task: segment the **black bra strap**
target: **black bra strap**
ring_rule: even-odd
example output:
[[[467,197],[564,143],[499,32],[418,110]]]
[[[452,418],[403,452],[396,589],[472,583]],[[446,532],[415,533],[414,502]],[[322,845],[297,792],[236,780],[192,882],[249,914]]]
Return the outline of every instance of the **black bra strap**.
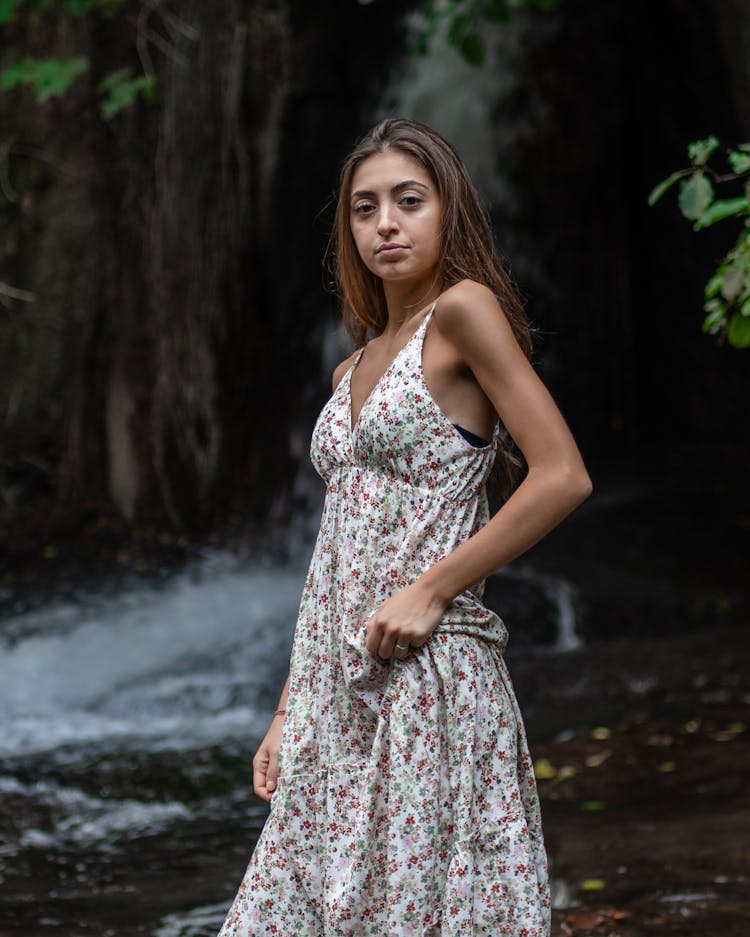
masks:
[[[458,424],[452,424],[465,439],[473,446],[477,448],[489,445],[489,442],[471,431],[468,430]]]

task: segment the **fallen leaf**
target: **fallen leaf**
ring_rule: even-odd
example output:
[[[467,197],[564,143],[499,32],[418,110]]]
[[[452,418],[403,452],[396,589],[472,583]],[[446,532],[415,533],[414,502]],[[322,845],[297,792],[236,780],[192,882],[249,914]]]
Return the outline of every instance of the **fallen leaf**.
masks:
[[[735,740],[737,733],[726,731],[716,731],[718,732],[709,733],[710,738],[716,741],[721,742],[725,742]]]
[[[565,923],[575,928],[590,928],[595,927],[605,922],[605,918],[598,914],[593,914],[589,912],[574,912],[568,914],[565,919]]]
[[[671,761],[665,761],[660,763],[658,767],[659,772],[664,773],[670,773],[675,771],[677,766],[675,762]]]
[[[595,891],[602,890],[605,886],[605,880],[598,878],[590,878],[584,880],[581,884],[581,890],[586,891]]]
[[[612,749],[605,749],[601,751],[590,755],[585,758],[585,763],[587,767],[598,767],[606,761],[613,753]]]
[[[608,727],[603,726],[599,726],[592,729],[590,733],[591,737],[598,740],[605,740],[611,737],[613,731]]]
[[[589,812],[597,812],[607,808],[607,802],[600,800],[590,800],[582,803],[581,805],[581,809]]]
[[[557,770],[547,758],[539,758],[534,763],[534,775],[537,780],[544,780],[553,778],[557,776]]]

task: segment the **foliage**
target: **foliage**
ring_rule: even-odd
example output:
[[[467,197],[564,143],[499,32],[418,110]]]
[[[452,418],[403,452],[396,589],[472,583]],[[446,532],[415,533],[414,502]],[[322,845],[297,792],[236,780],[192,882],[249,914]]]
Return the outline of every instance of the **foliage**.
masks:
[[[61,95],[68,91],[74,80],[89,69],[90,63],[86,56],[78,56],[68,59],[27,57],[0,70],[0,92],[8,91],[16,87],[25,85],[31,88],[38,103],[44,103],[48,98]],[[145,74],[133,77],[131,67],[120,67],[110,72],[97,84],[96,89],[100,96],[99,107],[101,116],[108,121],[125,108],[131,105],[139,95],[150,101],[156,97],[156,85],[153,77]],[[93,12],[111,17],[125,0],[38,0],[0,0],[0,27],[18,21],[21,12],[32,17],[58,9],[76,18]]]
[[[693,222],[693,229],[697,231],[729,218],[744,218],[735,244],[727,253],[704,288],[704,310],[706,314],[702,327],[704,332],[725,336],[731,346],[738,348],[750,348],[750,143],[739,143],[735,149],[725,148],[726,160],[732,172],[720,174],[709,163],[721,144],[714,135],[705,139],[696,141],[688,145],[689,167],[674,172],[651,191],[648,201],[651,206],[679,181],[678,205],[683,216]],[[716,198],[715,184],[743,180],[743,194],[729,198]]]
[[[0,0],[0,25],[15,21],[15,13],[23,6],[27,12],[45,12],[53,9],[56,5],[54,0]],[[124,0],[63,0],[58,5],[65,9],[72,14],[78,16],[93,10],[112,11],[123,4]]]
[[[76,77],[88,69],[89,63],[85,57],[77,57],[69,59],[41,59],[27,57],[6,68],[0,72],[0,90],[6,91],[23,84],[32,86],[37,102],[43,102],[50,97],[60,95],[66,92]]]
[[[109,73],[97,86],[97,90],[105,96],[100,106],[100,111],[105,120],[109,120],[117,114],[122,109],[131,105],[140,92],[148,100],[154,100],[156,93],[156,86],[154,80],[146,75],[141,75],[131,79],[132,70],[128,68],[121,68]]]
[[[417,33],[412,45],[412,54],[424,54],[434,36],[444,29],[447,43],[458,51],[467,63],[480,68],[486,60],[486,48],[479,30],[482,21],[497,23],[507,21],[515,8],[532,4],[551,11],[557,4],[558,0],[422,0],[419,10],[426,25]],[[362,5],[370,5],[375,0],[357,0]]]

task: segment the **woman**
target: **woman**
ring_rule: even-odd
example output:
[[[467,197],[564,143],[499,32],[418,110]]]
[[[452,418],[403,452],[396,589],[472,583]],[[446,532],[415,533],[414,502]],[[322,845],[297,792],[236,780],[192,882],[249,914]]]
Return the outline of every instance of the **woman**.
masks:
[[[314,427],[310,456],[327,485],[322,521],[302,598],[288,678],[274,719],[254,759],[254,791],[271,804],[270,814],[220,935],[465,937],[472,935],[547,937],[550,925],[549,887],[537,792],[523,725],[502,654],[508,636],[504,623],[482,603],[484,579],[536,543],[591,493],[591,481],[566,422],[529,362],[531,343],[526,317],[493,245],[491,232],[459,156],[438,133],[413,120],[383,120],[362,139],[343,166],[334,239],[338,280],[346,325],[359,348],[333,372],[333,392]],[[495,461],[509,491],[515,469],[498,417],[527,460],[528,474],[490,520],[485,484]]]

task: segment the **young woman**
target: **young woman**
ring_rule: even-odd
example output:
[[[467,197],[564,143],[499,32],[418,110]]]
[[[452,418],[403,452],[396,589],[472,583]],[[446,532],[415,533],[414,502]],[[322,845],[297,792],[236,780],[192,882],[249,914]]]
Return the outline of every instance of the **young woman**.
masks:
[[[359,349],[333,372],[333,393],[313,428],[311,458],[326,484],[326,501],[296,625],[289,676],[272,723],[254,759],[254,791],[271,804],[270,814],[219,936],[414,937],[548,937],[550,925],[549,886],[537,791],[520,712],[502,655],[508,637],[503,621],[482,604],[484,579],[537,542],[591,494],[592,483],[564,419],[530,363],[530,330],[522,307],[495,250],[492,235],[460,158],[447,141],[425,125],[407,119],[387,119],[363,137],[343,166],[334,239],[337,271],[345,323]],[[509,495],[490,520],[486,483],[494,462]],[[507,431],[525,456],[529,472],[511,494],[516,463],[505,445]]]

